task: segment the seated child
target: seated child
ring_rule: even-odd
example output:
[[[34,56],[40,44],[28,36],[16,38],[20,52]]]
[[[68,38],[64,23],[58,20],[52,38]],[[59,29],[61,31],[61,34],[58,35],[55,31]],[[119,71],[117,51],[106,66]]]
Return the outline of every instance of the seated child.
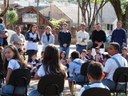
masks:
[[[94,61],[92,54],[92,48],[88,48],[87,51],[86,58],[88,62]]]
[[[86,57],[87,52],[84,48],[81,53],[80,59],[81,58],[83,61],[87,62],[87,58]]]
[[[31,67],[31,71],[33,77],[34,76],[37,70],[39,65],[39,61],[37,59],[36,54],[32,54],[31,58],[28,62],[28,63]]]
[[[87,76],[90,82],[90,84],[88,85],[84,85],[81,89],[79,95],[80,96],[82,96],[82,93],[86,90],[90,88],[96,87],[99,88],[104,88],[108,89],[108,87],[102,84],[100,80],[102,80],[103,76],[104,77],[103,73],[104,75],[103,71],[103,67],[101,63],[97,62],[91,62],[88,67],[87,72]]]

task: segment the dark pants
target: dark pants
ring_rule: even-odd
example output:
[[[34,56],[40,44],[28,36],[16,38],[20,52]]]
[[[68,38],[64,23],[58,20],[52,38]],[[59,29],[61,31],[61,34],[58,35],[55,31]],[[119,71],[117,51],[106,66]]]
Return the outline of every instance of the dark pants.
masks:
[[[32,55],[34,54],[37,55],[37,50],[27,50],[28,60],[30,60]]]
[[[83,49],[86,49],[86,44],[85,46],[77,44],[76,46],[76,50],[80,53],[81,53]]]

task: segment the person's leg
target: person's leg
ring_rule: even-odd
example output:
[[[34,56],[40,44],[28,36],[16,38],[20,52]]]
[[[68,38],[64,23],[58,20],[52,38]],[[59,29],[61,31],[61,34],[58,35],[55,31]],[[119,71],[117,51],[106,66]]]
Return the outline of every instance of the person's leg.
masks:
[[[39,90],[32,90],[29,95],[30,96],[44,96],[42,95],[37,91]]]
[[[80,45],[76,45],[76,52],[77,50],[80,54],[81,53],[82,49]]]
[[[64,51],[64,48],[62,47],[60,47],[60,52]]]
[[[14,89],[14,86],[10,85],[5,85],[4,87],[3,85],[2,92],[2,96],[9,96],[9,94],[12,94]]]
[[[115,82],[108,79],[104,79],[103,81],[102,79],[102,83],[107,86],[110,90],[114,90],[115,88]]]
[[[66,58],[70,57],[69,56],[69,47],[67,47],[66,49],[65,47],[66,54]]]
[[[74,95],[74,85],[72,80],[71,82],[70,78],[68,81],[69,85],[69,90],[70,88],[71,95]]]

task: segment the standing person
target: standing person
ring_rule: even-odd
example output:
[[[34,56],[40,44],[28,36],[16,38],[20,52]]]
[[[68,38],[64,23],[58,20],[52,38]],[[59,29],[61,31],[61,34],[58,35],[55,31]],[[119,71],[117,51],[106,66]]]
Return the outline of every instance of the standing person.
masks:
[[[22,49],[24,48],[25,38],[23,34],[21,34],[21,27],[20,26],[16,26],[15,31],[16,33],[13,34],[10,39],[10,43],[15,45],[17,48],[18,50],[19,48]]]
[[[37,25],[36,24],[32,24],[30,27],[28,32],[27,32],[25,37],[28,42],[27,43],[27,49],[28,61],[30,59],[32,54],[37,54],[38,48],[38,43],[40,39],[39,38],[37,31]]]
[[[122,28],[122,22],[120,21],[117,22],[117,27],[112,33],[111,42],[116,42],[120,44],[120,54],[122,49],[122,48],[127,45],[127,40],[126,36],[127,38],[125,29]]]
[[[93,44],[93,48],[99,47],[100,48],[104,48],[104,43],[106,40],[106,35],[104,31],[102,29],[101,31],[101,26],[98,22],[98,24],[96,24],[95,29],[92,33],[91,37]]]
[[[4,44],[4,40],[8,37],[7,31],[6,33],[5,28],[4,22],[2,18],[0,18],[0,45],[3,45]]]
[[[44,76],[50,74],[59,74],[65,77],[65,73],[63,68],[62,67],[60,63],[60,54],[58,49],[53,45],[48,45],[45,49],[44,54],[44,58],[42,62],[44,64],[42,64],[34,77],[35,79],[39,79]],[[30,92],[29,96],[41,96],[44,94],[40,94],[37,90],[38,89],[34,90],[31,92]]]
[[[84,49],[86,49],[89,38],[89,34],[85,31],[86,29],[86,24],[85,23],[81,23],[81,30],[76,33],[76,38],[77,40],[76,45],[76,49],[79,53],[80,51],[80,55],[82,51]]]
[[[15,69],[25,68],[25,64],[20,57],[17,49],[14,45],[10,45],[6,47],[5,50],[5,70],[7,71],[5,81],[6,81],[6,85],[2,88],[2,96],[9,96],[9,94],[12,94],[14,89],[14,86],[9,84],[8,84],[10,77],[12,73],[12,71],[17,70]],[[21,93],[19,92],[23,93],[25,88],[26,87],[17,87],[16,89],[18,94],[19,93]]]
[[[54,44],[55,40],[54,35],[52,33],[52,28],[49,26],[47,26],[45,31],[42,36],[41,41],[43,45],[43,49],[42,50],[44,51],[47,45],[48,46],[50,44]]]
[[[117,42],[114,42],[110,43],[110,44],[108,48],[108,52],[111,57],[111,58],[108,59],[105,64],[104,71],[105,75],[105,79],[102,81],[104,85],[106,85],[110,90],[114,90],[116,85],[115,86],[115,82],[113,80],[113,76],[116,69],[120,67],[127,67],[128,66],[127,62],[125,58],[120,55],[122,54],[119,54],[120,46]],[[117,89],[117,90],[120,89],[118,90],[122,90],[126,87],[120,84],[118,84]]]
[[[69,30],[68,29],[68,24],[67,23],[63,23],[62,27],[63,29],[59,32],[58,36],[58,40],[60,45],[60,52],[63,51],[67,52],[66,53],[66,55],[67,57],[65,58],[68,58],[69,52],[69,48],[71,41],[71,34]]]

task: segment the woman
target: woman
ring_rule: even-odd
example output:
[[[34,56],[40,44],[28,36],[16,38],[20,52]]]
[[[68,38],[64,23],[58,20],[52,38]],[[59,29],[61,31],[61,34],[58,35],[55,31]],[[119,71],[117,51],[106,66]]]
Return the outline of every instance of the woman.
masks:
[[[54,36],[51,31],[52,31],[52,29],[49,25],[48,27],[47,25],[46,30],[42,36],[41,41],[43,45],[43,49],[42,50],[44,51],[47,45],[48,46],[50,44],[54,44],[55,40]]]
[[[37,54],[38,47],[39,37],[37,31],[37,25],[36,24],[32,24],[30,27],[29,31],[27,32],[25,37],[28,42],[27,43],[27,49],[28,61],[30,59],[32,54],[35,53],[33,54]]]
[[[17,49],[14,45],[10,45],[6,47],[5,50],[5,58],[4,56],[5,61],[5,65],[6,75],[6,79],[5,77],[6,84],[3,88],[2,91],[2,95],[5,96],[9,96],[7,95],[13,93],[14,86],[13,86],[9,84],[8,84],[12,71],[13,71],[20,68],[25,68],[25,64],[20,57]],[[19,87],[21,88],[18,88],[17,92],[18,91],[19,92],[23,92],[21,91],[25,88],[23,87]]]
[[[60,54],[58,50],[55,46],[51,45],[48,45],[45,49],[44,54],[44,58],[42,62],[43,63],[39,69],[34,77],[35,79],[39,79],[43,76],[47,75],[48,74],[62,74],[62,76],[65,76],[65,73],[61,65],[60,64],[60,58],[59,54]],[[30,96],[39,96],[44,94],[40,94],[37,90],[33,90],[29,95]]]

